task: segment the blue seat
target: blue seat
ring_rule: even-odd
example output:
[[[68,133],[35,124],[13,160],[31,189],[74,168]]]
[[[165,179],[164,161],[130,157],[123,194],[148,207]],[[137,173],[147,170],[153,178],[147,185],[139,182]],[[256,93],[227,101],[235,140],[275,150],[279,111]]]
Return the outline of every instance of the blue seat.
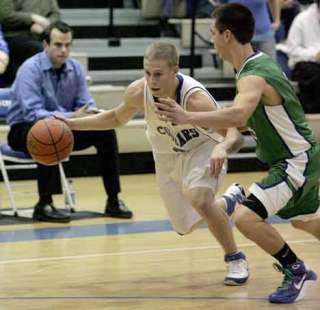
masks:
[[[0,144],[0,150],[4,158],[5,159],[9,159],[7,160],[13,159],[21,161],[22,163],[26,162],[30,162],[33,161],[31,157],[27,154],[23,152],[14,150],[7,144]]]
[[[2,176],[9,198],[11,207],[15,216],[18,216],[18,209],[15,201],[15,197],[16,192],[13,191],[13,187],[10,181],[8,173],[9,170],[36,169],[38,164],[27,154],[23,152],[14,150],[6,143],[0,143],[0,167]],[[72,198],[68,180],[66,178],[62,163],[59,163],[59,170],[63,188],[63,192],[66,198],[66,202],[65,207],[70,210],[74,212],[74,203]],[[5,121],[8,109],[11,102],[10,95],[10,89],[0,89],[0,120]]]

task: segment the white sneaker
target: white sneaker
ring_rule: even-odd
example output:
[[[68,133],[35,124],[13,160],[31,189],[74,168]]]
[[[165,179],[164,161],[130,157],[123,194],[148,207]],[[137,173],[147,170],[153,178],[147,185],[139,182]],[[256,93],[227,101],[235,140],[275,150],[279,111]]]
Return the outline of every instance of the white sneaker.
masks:
[[[228,188],[225,192],[222,197],[225,199],[227,207],[226,213],[230,216],[234,211],[237,203],[240,204],[246,199],[244,188],[239,184],[237,183],[233,183],[232,185],[228,187]]]
[[[229,255],[225,255],[224,259],[227,265],[228,272],[226,278],[225,276],[224,283],[225,285],[234,286],[238,286],[246,284],[247,281],[249,277],[249,273],[248,264],[245,256],[242,252],[238,252],[235,254]]]

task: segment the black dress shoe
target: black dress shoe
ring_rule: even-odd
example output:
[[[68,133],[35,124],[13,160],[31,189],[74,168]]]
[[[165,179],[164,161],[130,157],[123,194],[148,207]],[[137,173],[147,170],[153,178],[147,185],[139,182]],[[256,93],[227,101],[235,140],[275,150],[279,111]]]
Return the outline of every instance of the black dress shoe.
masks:
[[[69,214],[65,213],[62,212],[58,210],[51,204],[43,204],[37,203],[34,209],[33,218],[34,219],[39,221],[52,222],[62,223],[66,223],[70,222],[71,219]]]
[[[133,217],[133,213],[128,209],[122,200],[115,200],[117,201],[109,202],[108,201],[105,211],[106,216],[108,216],[118,218],[124,218],[128,219]]]

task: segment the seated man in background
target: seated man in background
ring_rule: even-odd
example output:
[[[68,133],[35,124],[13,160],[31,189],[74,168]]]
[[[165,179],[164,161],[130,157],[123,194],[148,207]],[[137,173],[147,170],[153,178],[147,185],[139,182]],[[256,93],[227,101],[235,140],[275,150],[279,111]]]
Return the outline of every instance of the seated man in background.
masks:
[[[21,64],[27,59],[43,49],[41,40],[41,36],[47,26],[51,23],[60,19],[60,14],[57,0],[0,0],[0,25],[2,23],[4,35],[9,47],[10,53],[10,62],[4,77],[4,81],[7,86],[10,86],[14,80],[17,71]]]
[[[3,86],[2,75],[5,71],[7,67],[9,60],[9,52],[7,44],[3,37],[1,26],[0,24],[0,87],[2,87]]]
[[[299,97],[305,112],[308,113],[320,113],[320,93],[319,89],[320,81],[320,25],[319,21],[320,15],[320,0],[316,0],[315,3],[311,4],[308,8],[297,15],[293,22],[289,31],[287,43],[287,51],[289,58],[289,65],[292,69],[292,80],[298,81],[299,91]]]
[[[72,40],[72,30],[66,23],[57,22],[50,25],[45,32],[44,43],[45,50],[26,60],[17,72],[17,76],[12,87],[12,104],[9,109],[7,120],[11,128],[8,135],[8,143],[15,150],[27,152],[26,139],[29,129],[37,120],[59,114],[67,118],[83,116],[95,112],[95,103],[89,92],[86,84],[85,75],[81,66],[76,60],[68,58],[69,57]],[[117,198],[120,191],[118,149],[116,135],[114,130],[107,130],[100,132],[93,131],[79,132],[74,132],[74,150],[79,150],[94,146],[97,150],[97,154],[103,178],[104,187],[108,195],[105,212],[107,216],[126,218],[132,218],[132,212]],[[34,209],[34,218],[43,221],[66,222],[70,221],[70,216],[55,209],[52,199],[52,194],[62,193],[59,175],[58,166],[44,166],[39,163],[37,178],[40,198]]]

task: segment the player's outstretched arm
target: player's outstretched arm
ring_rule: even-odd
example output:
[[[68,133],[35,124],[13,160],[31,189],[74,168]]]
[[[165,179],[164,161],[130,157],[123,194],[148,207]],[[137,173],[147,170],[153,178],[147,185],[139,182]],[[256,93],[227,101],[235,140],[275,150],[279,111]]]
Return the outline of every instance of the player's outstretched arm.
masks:
[[[183,110],[179,105],[174,102],[164,99],[160,100],[160,102],[156,104],[157,110],[156,112],[162,120],[169,121],[176,124],[190,124],[205,128],[212,128],[216,130],[234,127],[240,128],[245,127],[249,118],[256,108],[260,101],[266,85],[265,79],[257,76],[247,76],[240,79],[237,83],[238,93],[235,98],[233,106],[227,108],[214,111],[199,112],[187,111]]]
[[[111,110],[104,111],[93,115],[83,117],[66,119],[64,120],[67,124],[72,130],[100,130],[111,129],[117,127],[121,125],[117,120],[115,116],[115,112],[116,108]]]
[[[128,87],[125,93],[122,103],[114,109],[103,111],[99,111],[96,114],[84,117],[67,119],[65,121],[72,130],[101,130],[112,129],[123,125],[127,123],[138,112],[143,110],[143,89],[139,81],[135,81]]]

